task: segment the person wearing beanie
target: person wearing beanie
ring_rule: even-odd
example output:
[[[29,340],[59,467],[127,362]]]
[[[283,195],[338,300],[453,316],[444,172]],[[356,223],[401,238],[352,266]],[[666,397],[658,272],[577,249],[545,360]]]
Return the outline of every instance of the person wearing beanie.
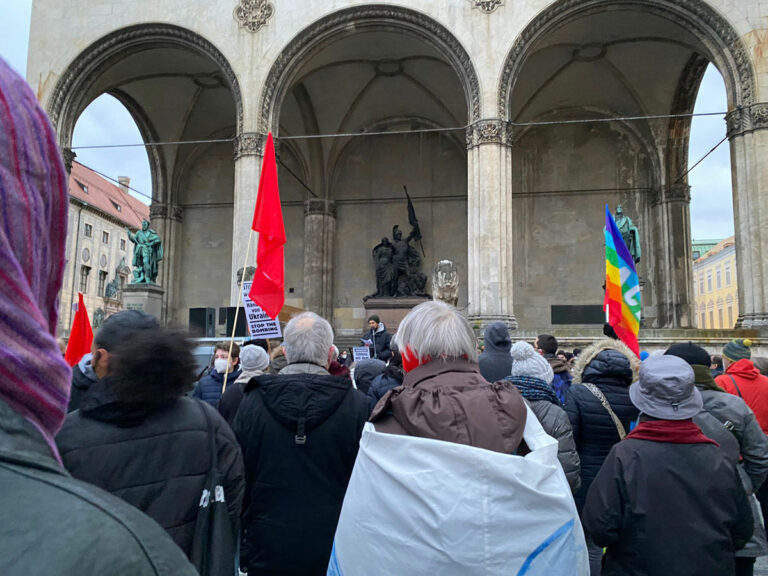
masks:
[[[689,342],[673,344],[664,354],[681,358],[689,364],[694,372],[695,386],[701,393],[704,410],[692,418],[705,434],[716,441],[739,471],[745,491],[749,496],[762,487],[768,473],[768,439],[763,432],[752,411],[740,397],[727,393],[716,384],[711,374],[709,354],[701,347]],[[752,575],[756,557],[768,554],[765,531],[759,520],[759,513],[754,505],[752,510],[755,520],[754,535],[747,545],[736,553],[736,575]],[[755,503],[755,499],[750,499],[750,504]]]
[[[198,573],[167,534],[152,519],[124,501],[72,476],[64,468],[54,438],[66,417],[72,374],[60,351],[55,336],[64,270],[67,235],[68,181],[55,132],[30,86],[0,58],[0,216],[0,276],[0,435],[0,508],[5,519],[0,528],[0,573],[5,575],[54,574],[58,576],[93,576],[105,574],[130,574],[138,576],[191,576]]]
[[[482,376],[488,381],[492,383],[503,379],[509,376],[512,364],[512,359],[510,355],[510,351],[512,344],[508,328],[506,324],[502,322],[494,322],[486,327],[484,333],[484,349],[478,358],[478,362]]]
[[[753,411],[764,433],[768,434],[768,377],[761,375],[751,360],[751,339],[734,339],[724,346],[722,354],[725,373],[715,378],[715,382],[728,393],[740,396]]]
[[[391,337],[384,324],[380,319],[378,315],[371,315],[368,319],[368,328],[361,339],[361,343],[370,349],[369,351],[372,358],[387,362],[392,354],[390,347]]]
[[[506,378],[515,385],[531,408],[546,432],[558,441],[558,458],[573,493],[577,492],[580,486],[580,462],[576,447],[570,422],[551,384],[554,376],[551,364],[529,344],[525,342],[518,342],[512,346],[510,352],[512,360],[511,375]]]
[[[269,367],[270,361],[269,355],[261,346],[253,344],[245,345],[240,350],[239,360],[241,372],[235,381],[227,386],[218,403],[218,411],[231,426],[234,420],[243,397],[243,392],[246,385],[252,378],[261,375]]]
[[[639,366],[639,380],[630,386],[630,397],[641,413],[639,423],[627,436],[625,440],[614,445],[589,490],[582,516],[583,526],[594,542],[607,550],[602,573],[613,576],[699,576],[704,575],[733,576],[735,572],[735,552],[746,544],[753,532],[753,520],[748,500],[736,468],[716,442],[705,436],[692,419],[703,409],[702,392],[694,385],[694,371],[683,359],[670,355],[652,356]]]

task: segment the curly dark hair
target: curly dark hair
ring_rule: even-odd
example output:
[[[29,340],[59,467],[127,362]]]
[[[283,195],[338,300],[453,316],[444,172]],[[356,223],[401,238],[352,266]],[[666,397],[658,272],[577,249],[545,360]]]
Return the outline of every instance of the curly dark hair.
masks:
[[[109,376],[113,393],[117,396],[133,403],[162,404],[180,397],[192,389],[196,374],[196,365],[192,352],[192,343],[184,332],[160,327],[149,330],[138,330],[133,332],[130,338],[126,338],[114,345],[110,352]]]

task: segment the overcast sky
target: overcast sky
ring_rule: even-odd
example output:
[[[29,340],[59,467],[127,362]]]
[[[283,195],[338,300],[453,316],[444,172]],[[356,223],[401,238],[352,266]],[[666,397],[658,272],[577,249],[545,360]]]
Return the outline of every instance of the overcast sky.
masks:
[[[693,239],[723,238],[734,234],[730,166],[730,151],[727,141],[688,175],[692,191],[691,214]],[[118,101],[106,94],[95,100],[84,112],[76,124],[72,147],[96,145],[134,143],[141,143],[141,136],[131,117]],[[143,148],[113,148],[107,149],[76,150],[78,162],[114,178],[124,175],[131,176],[131,187],[147,195],[151,195],[151,179],[147,155]],[[30,16],[32,0],[0,0],[0,56],[25,76],[29,34]],[[725,121],[719,116],[694,118],[691,133],[689,161],[692,166],[725,136]],[[704,76],[694,112],[720,112],[728,109],[724,83],[715,67],[711,65]],[[133,194],[145,202],[149,202],[148,197]]]

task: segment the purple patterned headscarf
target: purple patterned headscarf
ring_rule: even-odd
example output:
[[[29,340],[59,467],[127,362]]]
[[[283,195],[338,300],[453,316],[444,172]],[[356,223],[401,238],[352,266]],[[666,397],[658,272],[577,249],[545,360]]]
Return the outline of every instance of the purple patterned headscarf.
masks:
[[[66,175],[52,126],[28,85],[0,58],[0,398],[38,428],[58,459],[58,455],[53,438],[64,420],[69,395],[71,372],[64,360],[55,339],[58,311],[58,295],[63,277],[68,203]]]

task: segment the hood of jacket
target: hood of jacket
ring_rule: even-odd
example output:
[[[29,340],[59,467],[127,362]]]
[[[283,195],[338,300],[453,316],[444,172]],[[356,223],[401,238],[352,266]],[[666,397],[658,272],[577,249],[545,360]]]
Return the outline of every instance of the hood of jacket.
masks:
[[[367,360],[362,360],[356,363],[354,367],[354,379],[358,388],[367,388],[374,379],[383,372],[387,365],[381,360],[372,358]]]
[[[640,362],[633,352],[621,341],[608,338],[602,338],[583,350],[574,363],[573,372],[573,383],[578,384],[585,382],[591,383],[595,380],[612,379],[625,382],[627,386],[637,380]]]
[[[729,365],[724,374],[736,376],[749,380],[756,380],[760,374],[759,370],[754,365],[752,361],[748,359],[742,359],[730,365]]]
[[[273,417],[283,426],[294,432],[299,428],[299,423],[303,420],[305,431],[309,431],[326,421],[338,408],[352,388],[348,377],[339,377],[317,373],[287,373],[283,370],[279,375],[263,375],[251,380],[246,386],[245,393],[252,391],[261,395],[262,401]]]
[[[131,427],[139,425],[150,415],[163,408],[177,401],[177,398],[163,403],[137,402],[130,401],[115,392],[115,388],[112,385],[113,380],[109,376],[100,379],[91,386],[87,395],[81,402],[80,411],[84,417],[110,423],[120,427]]]
[[[503,322],[495,322],[486,327],[484,334],[484,353],[504,353],[509,354],[511,349],[512,344],[508,328]]]

